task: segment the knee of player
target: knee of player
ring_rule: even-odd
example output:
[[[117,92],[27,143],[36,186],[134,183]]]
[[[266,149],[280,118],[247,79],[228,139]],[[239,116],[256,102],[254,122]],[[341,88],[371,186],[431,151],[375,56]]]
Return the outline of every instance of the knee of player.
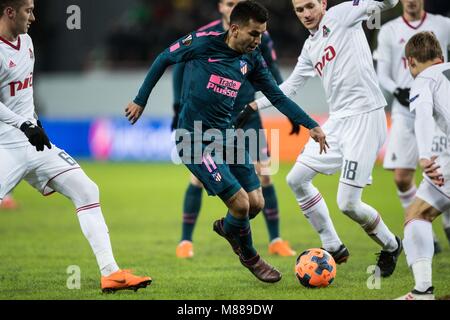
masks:
[[[300,176],[296,174],[292,171],[290,171],[286,177],[286,181],[289,186],[292,190],[300,189],[303,183],[303,182]]]
[[[249,208],[249,215],[250,219],[252,219],[258,215],[258,214],[264,207],[265,202],[263,197],[261,196],[251,202]]]
[[[413,179],[414,175],[396,172],[395,175],[394,179],[398,189],[402,192],[406,192],[407,191],[411,188],[413,181]]]
[[[82,181],[82,189],[78,191],[80,192],[80,196],[88,202],[97,202],[99,198],[99,188],[97,184],[87,177]]]
[[[347,215],[356,212],[358,206],[360,205],[361,201],[359,200],[344,198],[339,198],[338,196],[337,202],[339,210],[343,212],[343,213]]]
[[[406,223],[416,219],[432,222],[436,219],[438,215],[435,209],[434,211],[432,207],[429,208],[416,206],[413,204],[406,209],[405,222]]]
[[[259,178],[260,178],[261,184],[263,187],[268,186],[272,183],[271,178],[269,175],[260,175]]]

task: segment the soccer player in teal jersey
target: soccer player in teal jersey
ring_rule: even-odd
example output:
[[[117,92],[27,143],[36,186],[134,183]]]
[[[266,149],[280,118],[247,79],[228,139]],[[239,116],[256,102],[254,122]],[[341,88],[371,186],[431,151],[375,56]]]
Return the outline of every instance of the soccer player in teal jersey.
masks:
[[[289,242],[281,240],[279,228],[279,215],[278,202],[274,186],[269,175],[261,174],[261,166],[269,166],[270,160],[265,135],[259,130],[263,129],[260,114],[256,111],[241,129],[252,129],[256,132],[258,141],[257,154],[255,166],[260,178],[265,205],[263,209],[263,213],[269,234],[269,253],[284,256],[292,256],[297,253],[289,247]],[[185,193],[183,204],[183,219],[181,240],[176,249],[176,256],[180,258],[191,258],[194,254],[192,238],[196,222],[201,208],[203,185],[195,176],[191,175],[190,182]],[[219,0],[218,9],[223,18],[214,21],[199,29],[198,32],[224,32],[230,28],[230,17],[233,7],[242,0]],[[273,47],[273,41],[266,31],[262,36],[259,48],[266,63],[277,84],[281,84],[283,80],[277,65],[276,53]],[[174,103],[174,118],[172,124],[172,129],[176,129],[181,108],[181,94],[185,63],[179,63],[174,66],[173,79]],[[233,120],[242,111],[246,104],[252,102],[255,98],[255,90],[249,82],[245,82],[236,98],[232,112]],[[292,133],[299,133],[299,127],[294,123]]]
[[[157,57],[150,69],[134,101],[129,103],[125,110],[126,116],[133,125],[142,114],[152,90],[168,66],[182,62],[186,62],[183,84],[182,107],[177,131],[179,155],[186,166],[202,183],[210,196],[218,195],[229,209],[225,217],[214,222],[214,231],[227,240],[243,265],[248,269],[260,280],[266,282],[278,282],[281,278],[281,273],[262,259],[253,246],[249,220],[249,216],[254,216],[265,206],[259,181],[248,152],[236,142],[237,138],[232,125],[231,113],[237,96],[244,82],[249,81],[256,90],[261,90],[268,97],[275,107],[296,123],[310,129],[310,136],[320,144],[320,152],[326,151],[328,145],[322,130],[300,107],[282,93],[269,71],[258,47],[267,26],[268,11],[256,1],[248,0],[236,5],[231,15],[229,29],[226,33],[210,32],[194,32],[174,43]],[[223,140],[222,144],[211,149],[212,135],[216,142]],[[230,160],[229,154],[234,155]]]

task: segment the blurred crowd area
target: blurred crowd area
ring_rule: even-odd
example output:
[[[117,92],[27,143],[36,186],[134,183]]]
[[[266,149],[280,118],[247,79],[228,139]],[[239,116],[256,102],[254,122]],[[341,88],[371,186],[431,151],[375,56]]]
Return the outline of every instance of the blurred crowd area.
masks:
[[[128,65],[138,63],[148,63],[171,42],[219,17],[217,9],[217,0],[142,0],[136,5],[130,8],[115,26],[108,38],[108,58],[113,66]],[[309,35],[308,31],[301,26],[293,11],[291,1],[269,0],[259,0],[270,10],[270,19],[268,25],[268,29],[275,42],[279,58],[285,64],[293,63],[296,59],[304,42]],[[450,10],[450,2],[441,0],[426,0],[427,11],[434,13],[448,14]],[[383,22],[391,19],[401,14],[400,4],[396,9],[383,15]],[[373,47],[376,41],[376,32],[372,30],[366,30],[370,42]],[[328,0],[329,7],[344,1],[340,0]]]
[[[131,0],[126,2],[100,0],[91,2],[79,0],[82,11],[82,29],[73,33],[60,25],[64,21],[56,22],[49,18],[52,12],[62,12],[64,0],[57,3],[53,1],[39,2],[36,9],[41,16],[36,29],[31,31],[33,38],[37,44],[38,62],[37,68],[41,71],[83,71],[95,69],[118,69],[147,67],[155,57],[171,43],[188,33],[220,17],[217,8],[218,0]],[[294,13],[291,0],[259,0],[269,9],[270,15],[268,29],[274,41],[280,64],[291,65],[295,62],[309,33],[300,23]],[[426,8],[428,12],[450,15],[450,1],[438,0],[426,0]],[[401,15],[401,4],[382,15],[382,23]],[[372,48],[376,45],[376,30],[365,30]],[[344,0],[328,0],[328,7],[334,6]],[[56,11],[55,5],[61,7]]]

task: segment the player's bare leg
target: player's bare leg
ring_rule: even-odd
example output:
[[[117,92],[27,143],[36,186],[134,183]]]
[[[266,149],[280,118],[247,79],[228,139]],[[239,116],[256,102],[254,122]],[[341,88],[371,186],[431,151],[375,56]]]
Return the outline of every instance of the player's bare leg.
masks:
[[[127,289],[136,290],[140,288],[144,288],[152,282],[151,277],[141,277],[133,275],[129,270],[120,270],[114,258],[110,241],[109,234],[101,209],[99,201],[99,190],[96,184],[80,169],[75,169],[62,174],[56,177],[49,182],[48,186],[54,190],[62,194],[68,198],[74,203],[81,228],[84,235],[89,242],[96,257],[101,274],[101,286],[103,292],[113,292],[119,290]]]
[[[422,199],[416,198],[409,208],[408,206],[404,231],[404,238],[403,242],[408,265],[412,270],[415,281],[415,287],[411,292],[399,298],[402,300],[430,300],[434,298],[432,283],[432,260],[434,248],[433,247],[432,222],[440,215],[440,212]]]
[[[223,203],[225,203],[229,209],[226,217],[214,222],[214,231],[227,240],[232,247],[234,252],[238,255],[241,263],[255,275],[259,280],[265,282],[276,282],[281,280],[281,273],[262,259],[253,246],[249,217],[250,212],[254,215],[264,207],[264,201],[260,188],[249,193],[245,192],[242,188]]]
[[[405,211],[406,216],[406,210],[412,203],[414,201],[417,189],[414,179],[415,173],[414,169],[398,168],[394,170],[394,180],[397,187],[397,192],[402,206]],[[433,235],[434,253],[437,254],[441,252],[442,250],[436,235],[433,230]]]
[[[274,186],[270,175],[261,174],[263,168],[268,168],[270,165],[270,160],[265,161],[259,161],[255,163],[255,167],[262,186],[262,191],[265,202],[263,213],[268,231],[269,232],[270,242],[268,248],[268,253],[286,257],[294,256],[296,252],[292,250],[288,242],[283,240],[280,235],[278,202]]]

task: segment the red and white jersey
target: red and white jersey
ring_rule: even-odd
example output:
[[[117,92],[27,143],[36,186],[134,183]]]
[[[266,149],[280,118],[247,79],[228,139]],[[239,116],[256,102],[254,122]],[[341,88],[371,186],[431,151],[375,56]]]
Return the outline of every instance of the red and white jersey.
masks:
[[[35,123],[34,114],[35,110],[33,96],[33,73],[35,57],[34,53],[34,49],[31,37],[27,33],[19,36],[16,43],[12,43],[0,37],[0,147],[6,148],[10,147],[12,148],[29,144],[28,140],[22,131],[17,128],[25,121],[29,120]]]
[[[411,88],[413,79],[410,73],[405,55],[405,47],[410,38],[416,34],[423,31],[430,31],[434,33],[439,41],[443,50],[445,61],[447,61],[448,47],[450,43],[450,18],[426,13],[420,21],[413,22],[409,22],[402,17],[397,18],[383,25],[378,36],[378,47],[374,53],[374,59],[378,61],[378,73],[381,86],[390,93],[394,92],[396,88]],[[391,109],[393,114],[402,116],[413,117],[413,114],[409,112],[408,108],[403,107],[395,98]]]
[[[371,0],[355,0],[342,3],[331,8],[327,11],[319,25],[318,30],[308,38],[304,45],[296,66],[292,74],[280,87],[287,96],[293,96],[309,77],[317,76],[321,78],[330,112],[330,118],[341,118],[361,114],[385,107],[387,103],[381,91],[373,64],[371,51],[361,23],[371,18],[373,14],[397,5],[398,0],[379,2]],[[261,99],[257,101],[258,107],[262,108],[271,105],[267,99]]]
[[[416,121],[415,125],[416,135],[419,150],[420,158],[428,158],[431,156],[429,147],[434,133],[429,133],[430,122],[434,119],[438,127],[447,137],[450,142],[450,63],[444,63],[432,66],[420,73],[413,82],[410,95],[410,110],[416,114]]]

